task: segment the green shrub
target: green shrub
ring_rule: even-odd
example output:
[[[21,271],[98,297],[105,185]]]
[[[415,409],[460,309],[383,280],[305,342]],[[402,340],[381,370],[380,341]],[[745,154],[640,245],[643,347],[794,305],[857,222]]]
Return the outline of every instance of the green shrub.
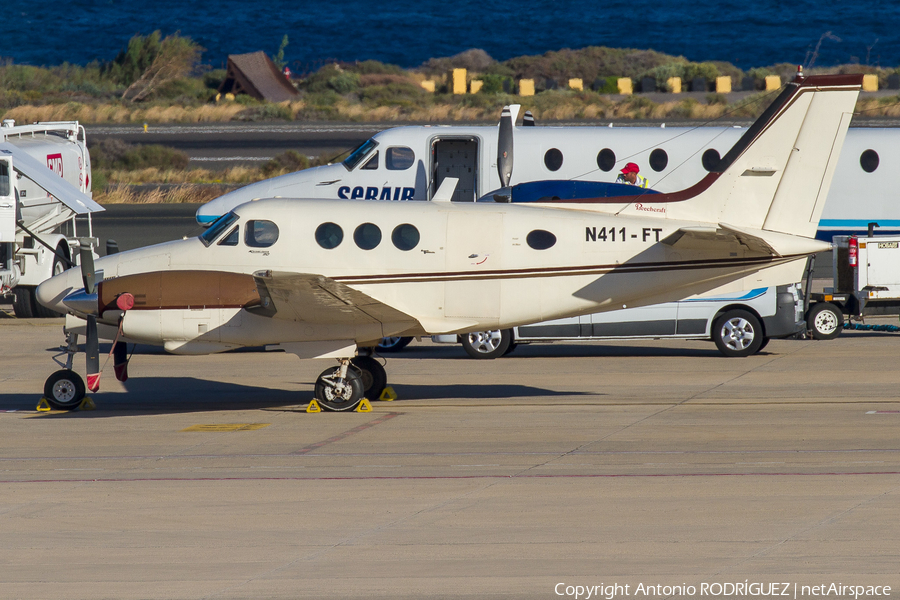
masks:
[[[508,82],[508,88],[511,93],[514,89],[515,83],[511,77],[497,74],[484,73],[480,78],[484,83],[480,93],[489,94],[497,94],[504,93],[504,82]]]
[[[380,74],[405,75],[406,71],[402,68],[396,65],[387,64],[373,60],[365,60],[367,61],[358,62],[347,67],[347,70],[361,75]]]
[[[171,169],[185,169],[189,162],[189,157],[182,151],[169,147],[157,144],[141,145],[132,145],[117,139],[105,139],[95,142],[89,142],[92,170],[137,170],[146,168]]]
[[[284,105],[271,103],[266,103],[259,106],[247,108],[236,115],[237,120],[246,121],[292,120],[293,116],[290,108]]]
[[[430,95],[421,87],[411,83],[389,83],[391,84],[370,86],[360,90],[359,95],[360,100],[371,105],[404,106],[412,106],[422,104],[428,100]]]
[[[262,166],[261,171],[267,177],[271,177],[274,173],[283,170],[297,171],[311,167],[309,158],[294,150],[289,150],[285,152],[277,155],[268,161]]]

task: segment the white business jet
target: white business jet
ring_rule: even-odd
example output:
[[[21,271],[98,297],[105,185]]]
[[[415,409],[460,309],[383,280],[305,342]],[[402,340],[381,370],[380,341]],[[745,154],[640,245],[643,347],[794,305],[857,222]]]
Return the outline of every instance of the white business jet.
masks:
[[[72,407],[84,397],[84,382],[71,368],[79,332],[86,335],[88,388],[94,391],[99,383],[98,338],[117,339],[114,350],[117,375],[125,379],[125,341],[156,344],[175,354],[209,354],[252,345],[284,350],[303,358],[338,359],[315,382],[315,397],[327,410],[353,410],[364,397],[376,399],[386,384],[386,372],[370,351],[383,336],[413,336],[498,329],[546,320],[675,300],[719,288],[753,274],[767,285],[782,283],[780,270],[830,246],[813,238],[862,82],[862,75],[800,77],[788,86],[700,182],[680,192],[636,194],[632,185],[599,197],[543,196],[517,202],[514,194],[499,193],[489,202],[452,203],[453,187],[450,177],[427,203],[318,199],[265,199],[243,204],[220,218],[201,236],[103,257],[93,265],[88,253],[81,265],[42,284],[36,294],[43,305],[67,313],[69,355],[65,367],[46,380],[45,395],[54,406]],[[507,186],[512,168],[512,115],[504,111],[497,160],[501,183]]]

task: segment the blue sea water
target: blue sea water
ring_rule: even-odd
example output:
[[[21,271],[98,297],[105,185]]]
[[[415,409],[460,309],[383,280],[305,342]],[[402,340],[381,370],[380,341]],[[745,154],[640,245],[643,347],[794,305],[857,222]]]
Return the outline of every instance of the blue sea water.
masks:
[[[372,2],[357,0],[321,2],[226,0],[200,2],[165,0],[139,2],[118,0],[4,0],[1,21],[5,21],[0,39],[0,57],[22,64],[43,65],[110,60],[127,45],[130,36],[159,29],[164,35],[179,31],[204,46],[203,62],[214,67],[223,66],[228,54],[262,50],[275,55],[284,34],[290,36],[284,59],[298,71],[307,71],[331,59],[350,61],[372,59],[412,68],[432,57],[449,56],[470,48],[482,48],[497,60],[561,49],[597,45],[625,48],[652,49],[697,61],[722,59],[745,69],[783,62],[806,64],[820,39],[821,45],[815,63],[824,66],[854,62],[887,66],[900,66],[900,3],[874,0],[855,2],[832,0],[755,0],[718,2],[622,0],[536,0],[516,3],[481,0]]]

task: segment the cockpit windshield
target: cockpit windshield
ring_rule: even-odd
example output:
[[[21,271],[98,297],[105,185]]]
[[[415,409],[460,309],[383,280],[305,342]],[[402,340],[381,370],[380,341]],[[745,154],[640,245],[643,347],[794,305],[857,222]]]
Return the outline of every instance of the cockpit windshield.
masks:
[[[346,167],[348,171],[352,171],[379,143],[373,139],[368,139],[351,152],[351,154],[341,163]]]
[[[213,222],[207,230],[199,236],[200,239],[205,246],[208,247],[233,223],[240,218],[233,212],[229,212]]]

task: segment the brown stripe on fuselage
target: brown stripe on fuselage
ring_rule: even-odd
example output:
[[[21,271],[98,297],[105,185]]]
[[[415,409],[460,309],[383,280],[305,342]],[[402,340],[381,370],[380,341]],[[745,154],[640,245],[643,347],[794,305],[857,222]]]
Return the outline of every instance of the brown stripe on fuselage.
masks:
[[[134,310],[182,309],[193,308],[236,308],[256,305],[261,301],[252,275],[215,271],[188,270],[190,271],[162,271],[127,275],[103,281],[98,287],[98,299],[102,311],[116,309],[116,297],[123,293],[131,293],[135,299]]]

